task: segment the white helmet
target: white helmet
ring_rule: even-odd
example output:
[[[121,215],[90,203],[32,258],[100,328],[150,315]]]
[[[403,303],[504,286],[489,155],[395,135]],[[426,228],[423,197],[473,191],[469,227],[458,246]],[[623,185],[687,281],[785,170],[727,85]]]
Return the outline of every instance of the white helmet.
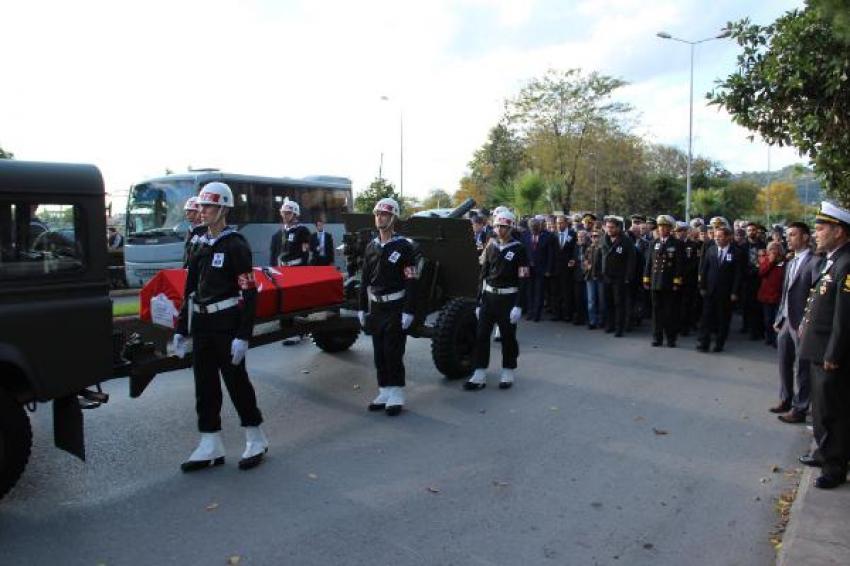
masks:
[[[198,203],[198,197],[193,196],[188,198],[184,206],[184,211],[192,210],[195,211],[199,211],[200,207]]]
[[[300,207],[297,202],[288,199],[288,197],[284,199],[283,203],[280,208],[280,213],[286,212],[290,212],[297,216],[300,216]]]
[[[500,205],[494,209],[492,214],[495,217],[505,212],[509,212],[509,209],[505,206]]]
[[[384,212],[389,213],[395,216],[399,216],[400,212],[399,206],[397,201],[392,198],[387,197],[379,200],[375,205],[373,209],[373,214],[380,212]]]
[[[210,182],[202,188],[197,200],[197,205],[213,205],[225,207],[234,207],[234,202],[233,195],[231,189],[227,184],[220,182]]]
[[[506,226],[510,228],[514,227],[516,221],[516,217],[513,213],[506,209],[505,209],[498,212],[495,216],[494,222],[494,226]]]

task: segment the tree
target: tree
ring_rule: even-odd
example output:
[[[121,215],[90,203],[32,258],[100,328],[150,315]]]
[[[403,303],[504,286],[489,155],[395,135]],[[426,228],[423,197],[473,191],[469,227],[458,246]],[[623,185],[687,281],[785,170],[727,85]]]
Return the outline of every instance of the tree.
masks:
[[[14,154],[5,150],[1,147],[0,148],[0,159],[14,159]]]
[[[804,208],[797,195],[796,187],[791,183],[785,181],[773,182],[759,191],[756,202],[756,213],[765,217],[768,223],[778,220],[793,221],[801,219],[805,213]]]
[[[658,175],[650,178],[649,182],[650,190],[650,197],[646,204],[647,209],[647,214],[654,216],[660,214],[670,214],[676,217],[681,217],[684,210],[683,202],[684,192],[684,184],[674,177],[667,175]]]
[[[523,168],[525,159],[523,145],[514,133],[503,120],[489,131],[487,140],[483,146],[477,150],[469,164],[470,170],[470,177],[486,191],[497,185],[511,182]]]
[[[541,200],[546,190],[546,183],[540,174],[534,171],[526,171],[518,180],[515,185],[516,203],[521,212],[530,214],[536,212],[537,203]]]
[[[721,215],[730,220],[747,218],[755,209],[757,196],[760,190],[758,185],[752,181],[742,180],[736,180],[730,182],[727,186],[723,188],[723,197]]]
[[[369,187],[358,194],[355,198],[355,211],[365,213],[371,213],[376,202],[382,198],[390,197],[399,201],[399,196],[396,192],[394,186],[388,180],[378,177],[369,186]]]
[[[805,9],[789,11],[769,26],[754,25],[747,18],[727,25],[742,50],[738,57],[738,70],[718,83],[717,89],[707,95],[710,102],[728,110],[735,122],[759,134],[767,143],[781,146],[792,145],[809,158],[818,174],[825,180],[827,192],[843,203],[850,204],[850,109],[850,60],[847,56],[850,45],[847,2],[836,0],[808,0]]]
[[[441,208],[445,208],[450,206],[452,202],[452,197],[447,192],[442,189],[432,189],[427,196],[422,202],[423,209]]]
[[[625,81],[593,72],[585,76],[580,69],[570,69],[565,71],[550,70],[541,78],[532,79],[508,105],[510,122],[526,140],[533,140],[543,151],[538,152],[539,157],[547,158],[531,164],[543,174],[557,180],[563,186],[562,209],[569,211],[571,207],[577,172],[588,138],[594,135],[597,129],[606,127],[632,109],[628,104],[610,101],[613,92],[627,84]]]
[[[711,217],[723,215],[723,205],[724,197],[722,189],[712,188],[701,188],[695,190],[692,195],[692,200],[691,207],[693,212],[707,219]]]
[[[488,199],[488,192],[485,186],[476,182],[471,175],[466,175],[460,179],[460,187],[452,196],[452,201],[454,205],[458,205],[468,198],[473,198],[478,206],[484,206]]]

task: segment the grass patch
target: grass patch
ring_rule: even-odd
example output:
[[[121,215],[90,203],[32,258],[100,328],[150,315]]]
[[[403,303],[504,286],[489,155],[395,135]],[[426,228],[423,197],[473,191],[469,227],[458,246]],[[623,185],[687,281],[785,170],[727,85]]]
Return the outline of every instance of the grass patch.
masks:
[[[137,315],[139,314],[139,303],[137,302],[119,304],[113,303],[113,317],[119,317]]]

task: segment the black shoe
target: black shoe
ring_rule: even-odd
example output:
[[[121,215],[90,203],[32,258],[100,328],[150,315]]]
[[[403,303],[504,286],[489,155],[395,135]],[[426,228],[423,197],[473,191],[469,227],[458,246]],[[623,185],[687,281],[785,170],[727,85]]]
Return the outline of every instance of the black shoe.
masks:
[[[605,333],[613,333],[614,331],[614,329],[612,328],[605,328]]]
[[[577,326],[581,326],[585,324],[585,322],[579,319],[577,319],[572,321],[572,324]]]
[[[623,331],[618,331],[613,335],[616,337],[623,337],[624,335]]]
[[[681,331],[680,335],[684,337],[686,337],[690,336],[691,333],[690,330],[684,329],[686,330]]]
[[[562,317],[558,316],[554,316],[549,319],[551,321],[562,321],[566,320]]]
[[[188,461],[181,463],[181,470],[185,473],[196,471],[222,465],[226,462],[224,456],[213,459],[215,460]]]
[[[651,344],[652,347],[659,347],[663,345],[663,342],[660,340],[653,340]]]
[[[385,411],[388,416],[397,416],[401,414],[404,405],[392,405],[385,407]]]
[[[668,341],[667,346],[671,348],[673,348],[677,347],[677,344],[675,340],[673,341]]]
[[[809,454],[807,454],[799,457],[798,459],[801,464],[811,467],[815,467],[819,468],[822,467],[822,463],[820,460]]]
[[[594,324],[588,324],[588,330],[594,330],[598,327]]]
[[[483,389],[486,387],[486,383],[476,383],[468,381],[464,383],[463,388],[465,390],[471,391],[475,391]]]
[[[370,403],[367,408],[368,411],[372,412],[384,410],[386,405],[382,403]]]
[[[508,389],[512,387],[513,383],[511,382],[502,382],[500,381],[499,385],[499,389]]]
[[[783,403],[781,402],[775,406],[772,407],[768,410],[772,413],[779,414],[783,414],[789,411],[791,407],[790,403]]]
[[[248,470],[256,467],[261,464],[264,459],[265,454],[269,450],[266,448],[264,452],[255,455],[247,458],[243,458],[239,460],[238,467],[241,470]]]
[[[806,422],[806,414],[802,412],[792,410],[786,414],[778,415],[777,418],[781,421],[788,424],[800,424]]]
[[[700,352],[707,353],[709,352],[709,346],[706,344],[699,344],[696,346],[696,350]]]
[[[817,478],[814,484],[816,488],[823,489],[832,489],[837,487],[842,484],[846,483],[846,473],[845,477],[829,475],[824,474]]]
[[[718,345],[715,345],[712,351],[716,353],[722,352],[724,349],[723,345]]]

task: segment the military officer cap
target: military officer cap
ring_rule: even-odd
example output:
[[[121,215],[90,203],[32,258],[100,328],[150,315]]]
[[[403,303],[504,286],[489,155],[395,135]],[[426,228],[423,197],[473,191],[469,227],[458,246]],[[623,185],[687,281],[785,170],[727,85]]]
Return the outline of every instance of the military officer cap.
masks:
[[[687,231],[689,228],[689,223],[684,221],[680,221],[676,223],[676,231]]]
[[[582,215],[578,213],[577,213],[572,216],[572,219],[574,223],[578,223],[582,222]]]
[[[841,225],[850,231],[850,211],[826,201],[822,201],[820,209],[816,215],[815,219],[815,223],[824,223]]]
[[[659,226],[667,226],[674,227],[676,223],[674,218],[669,215],[659,215],[656,220],[656,224]]]
[[[657,225],[656,219],[651,217],[650,217],[646,219],[646,224],[652,227],[656,227]]]
[[[638,222],[642,223],[646,222],[646,218],[644,215],[638,214],[633,214],[629,217],[633,224],[634,223]]]
[[[698,217],[697,218],[693,218],[690,222],[690,226],[695,229],[698,229],[704,227],[705,223],[703,219]]]
[[[585,213],[582,218],[582,221],[590,220],[596,222],[597,218],[594,214],[590,213]]]
[[[611,222],[616,224],[621,227],[624,225],[624,218],[616,215],[608,215],[603,218],[604,222]]]
[[[710,219],[710,225],[714,228],[718,228],[724,226],[730,226],[729,222],[723,217],[716,216]]]

